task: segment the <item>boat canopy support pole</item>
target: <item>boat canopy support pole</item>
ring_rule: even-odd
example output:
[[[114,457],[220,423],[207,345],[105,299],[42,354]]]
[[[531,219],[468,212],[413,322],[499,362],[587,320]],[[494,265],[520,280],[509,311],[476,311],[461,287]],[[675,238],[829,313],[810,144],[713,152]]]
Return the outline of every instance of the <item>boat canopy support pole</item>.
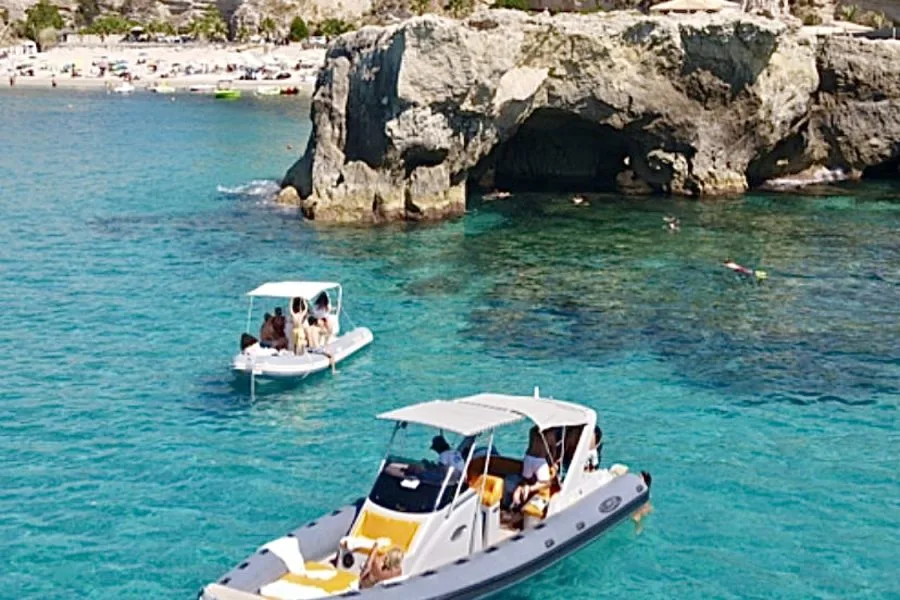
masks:
[[[451,510],[447,511],[445,518],[449,518],[449,516],[454,507],[459,496],[461,487],[466,478],[466,475],[474,453],[475,445],[475,438],[470,445],[468,454],[465,463],[464,472],[460,474],[459,480],[457,484],[453,500],[451,503]],[[452,473],[453,467],[448,468],[448,473]],[[441,497],[439,494],[438,499],[438,503]],[[441,435],[443,435],[443,430],[441,430]],[[435,509],[438,507],[436,502]]]
[[[481,488],[479,491],[479,500],[476,504],[476,508],[473,514],[472,523],[470,527],[470,531],[469,554],[471,555],[473,551],[475,527],[475,522],[478,517],[479,513],[480,498],[483,497],[484,489],[487,482],[487,476],[489,472],[489,466],[494,438],[494,429],[491,429],[487,448],[487,452],[485,456],[485,464],[481,484]],[[482,535],[484,535],[483,528],[482,530]]]
[[[247,316],[246,328],[245,328],[247,333],[249,333],[250,329],[251,320],[253,307],[253,298],[251,295],[250,299],[248,311]]]
[[[393,447],[393,443],[398,431],[401,426],[401,422],[397,421],[399,422],[395,422],[393,430],[383,457],[380,464],[378,471],[379,475],[382,472],[386,463],[392,447]]]

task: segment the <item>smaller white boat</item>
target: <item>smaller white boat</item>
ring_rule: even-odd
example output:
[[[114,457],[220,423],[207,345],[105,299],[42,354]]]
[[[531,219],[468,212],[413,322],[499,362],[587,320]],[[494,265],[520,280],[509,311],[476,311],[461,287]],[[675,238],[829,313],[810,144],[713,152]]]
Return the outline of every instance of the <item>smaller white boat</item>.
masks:
[[[241,351],[233,358],[232,367],[235,372],[248,375],[254,378],[303,378],[314,373],[327,370],[373,342],[373,333],[366,327],[357,327],[344,334],[340,333],[340,319],[343,307],[342,285],[334,282],[292,281],[266,282],[247,294],[250,298],[247,320],[247,332],[242,336]],[[318,347],[295,349],[289,331],[293,328],[290,322],[292,305],[295,299],[303,299],[312,314],[314,305],[324,297],[327,306],[325,317],[332,333]],[[279,335],[284,334],[281,343],[255,338],[250,332],[254,298],[274,298],[287,300],[286,307],[276,306],[273,313],[277,316],[280,311],[285,320],[285,330],[277,331]],[[336,301],[332,304],[329,292],[336,297]],[[260,331],[260,338],[264,337]]]
[[[259,86],[254,93],[258,96],[277,96],[281,94],[281,87],[273,85],[264,86]]]
[[[135,87],[131,84],[127,82],[124,82],[112,88],[112,92],[118,94],[130,94],[135,91]]]
[[[216,85],[202,84],[195,84],[197,85],[190,86],[189,89],[190,93],[210,94],[214,93],[216,89]]]

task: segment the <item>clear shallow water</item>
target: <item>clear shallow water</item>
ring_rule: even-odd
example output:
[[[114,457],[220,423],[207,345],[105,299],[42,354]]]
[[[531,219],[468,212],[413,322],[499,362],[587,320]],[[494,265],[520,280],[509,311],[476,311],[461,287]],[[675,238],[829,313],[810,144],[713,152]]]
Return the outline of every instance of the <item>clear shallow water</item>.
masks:
[[[900,486],[896,475],[900,394],[900,189],[879,183],[818,197],[759,196],[716,202],[598,198],[585,208],[548,196],[479,204],[463,219],[434,226],[365,229],[312,227],[264,201],[268,180],[279,177],[305,144],[307,105],[296,101],[219,103],[203,98],[21,93],[0,95],[0,197],[5,233],[0,250],[0,358],[7,367],[0,389],[0,596],[14,598],[188,598],[262,543],[364,492],[383,447],[386,426],[372,421],[375,412],[415,401],[488,389],[527,394],[538,384],[544,393],[596,407],[607,436],[604,457],[654,473],[654,510],[639,536],[628,523],[586,550],[502,596],[523,600],[555,593],[565,597],[796,598],[898,597]],[[246,388],[234,383],[226,367],[246,315],[242,293],[262,281],[285,277],[336,278],[345,283],[350,317],[373,328],[376,343],[337,372],[292,388],[271,388],[251,403]],[[745,284],[717,266],[728,257],[768,270],[770,280],[759,286]],[[683,231],[673,236],[660,228],[664,213],[680,215]]]

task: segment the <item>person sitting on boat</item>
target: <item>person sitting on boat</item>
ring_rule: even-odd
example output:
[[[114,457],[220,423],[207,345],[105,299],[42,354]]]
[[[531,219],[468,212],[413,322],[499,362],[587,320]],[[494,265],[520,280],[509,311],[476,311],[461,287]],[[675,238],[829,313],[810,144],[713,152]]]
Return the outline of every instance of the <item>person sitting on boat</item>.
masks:
[[[465,470],[465,461],[459,451],[452,449],[446,439],[442,435],[438,435],[433,438],[431,445],[431,449],[439,454],[438,463],[443,466],[455,469],[461,473]]]
[[[602,440],[602,431],[599,426],[595,426],[594,428],[592,441],[585,467],[585,471],[594,471],[600,468],[600,463],[603,443]]]
[[[400,576],[402,572],[403,551],[399,547],[393,546],[385,551],[377,548],[370,553],[368,558],[361,571],[359,579],[359,588],[364,589],[371,588],[380,582]]]
[[[529,446],[523,460],[521,483],[514,489],[512,499],[512,506],[514,510],[522,507],[535,495],[546,489],[550,488],[556,473],[556,467],[552,465],[553,457],[551,449],[557,442],[551,430],[542,432],[534,425],[529,432]]]
[[[263,315],[263,324],[260,329],[259,342],[260,346],[265,348],[269,347],[273,347],[273,343],[276,337],[275,332],[274,324],[272,321],[272,315],[268,312]]]
[[[320,343],[323,344],[330,342],[335,329],[331,321],[330,308],[330,300],[326,292],[322,292],[316,299],[310,315],[309,324],[318,328],[318,332],[320,339]]]
[[[306,300],[300,297],[296,297],[292,299],[290,307],[290,320],[288,324],[288,329],[290,330],[289,343],[289,348],[296,354],[303,354],[310,345],[308,332],[309,326],[307,322],[308,312],[308,306]]]
[[[285,332],[286,330],[286,319],[281,308],[282,307],[276,307],[273,315],[270,320],[272,332],[271,346],[277,350],[288,349],[288,338]]]

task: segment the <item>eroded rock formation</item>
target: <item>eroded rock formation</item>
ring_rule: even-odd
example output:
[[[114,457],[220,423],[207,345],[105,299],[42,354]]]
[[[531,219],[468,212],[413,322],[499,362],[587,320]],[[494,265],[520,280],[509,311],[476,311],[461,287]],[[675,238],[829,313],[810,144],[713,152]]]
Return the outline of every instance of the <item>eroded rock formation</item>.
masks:
[[[677,18],[621,13],[602,15],[528,15],[513,11],[487,11],[460,22],[425,15],[391,27],[370,27],[339,38],[329,51],[312,103],[313,132],[304,155],[283,181],[299,191],[303,211],[309,218],[342,222],[435,218],[464,212],[467,186],[536,189],[659,191],[684,195],[739,193],[770,178],[821,166],[857,172],[900,156],[900,44],[847,39],[818,40],[780,21],[745,15],[694,15]]]

